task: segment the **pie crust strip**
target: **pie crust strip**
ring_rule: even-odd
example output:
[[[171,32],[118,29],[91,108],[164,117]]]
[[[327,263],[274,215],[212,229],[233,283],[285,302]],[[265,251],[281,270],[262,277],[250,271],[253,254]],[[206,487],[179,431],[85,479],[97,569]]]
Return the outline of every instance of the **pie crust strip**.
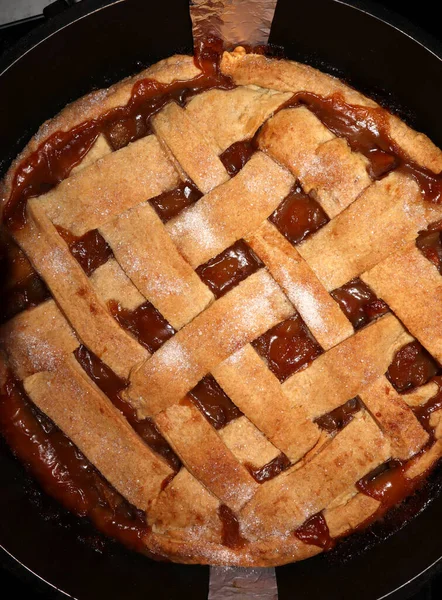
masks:
[[[108,399],[90,380],[72,356],[54,372],[40,372],[24,380],[24,387],[32,401],[61,429],[100,472],[127,500],[144,511],[158,495],[165,479],[172,474],[171,468],[159,457],[152,452],[147,445],[143,443],[121,414]]]
[[[209,144],[187,115],[185,110],[178,106],[174,101],[164,107],[152,120],[152,126],[157,136],[169,150],[179,165],[202,192],[206,194],[216,187],[229,180],[229,176],[217,153],[216,148]]]
[[[278,457],[281,453],[279,449],[273,445],[259,429],[245,416],[241,416],[231,421],[219,430],[219,434],[225,444],[233,454],[242,464],[259,469]]]
[[[210,140],[211,145],[216,149],[218,156],[230,146],[236,142],[251,139],[263,122],[267,120],[275,110],[290,98],[292,94],[279,92],[254,86],[239,86],[230,90],[212,89],[197,95],[190,99],[185,109],[186,114],[206,139]]]
[[[177,172],[162,150],[156,136],[150,135],[109,154],[61,182],[54,190],[38,199],[52,221],[77,236],[81,236],[91,230],[98,228],[113,216],[117,215],[149,199],[177,186],[180,182]]]
[[[145,360],[149,354],[136,340],[119,326],[96,293],[84,271],[70,252],[68,247],[46,215],[38,199],[28,202],[28,208],[30,220],[26,229],[18,231],[17,235],[20,245],[32,259],[33,265],[44,279],[61,309],[85,345],[115,372],[120,377],[127,378],[133,366]]]
[[[123,308],[130,310],[134,310],[146,301],[146,299],[133,284],[121,268],[116,260],[111,258],[93,272],[89,279],[94,288],[101,299],[106,304],[110,301],[116,301]]]
[[[16,376],[22,380],[31,375],[40,371],[54,371],[60,363],[79,346],[79,342],[71,328],[52,298],[31,309],[20,313],[0,328],[0,345],[8,355],[8,363]]]
[[[185,541],[190,535],[194,538],[217,543],[222,543],[222,525],[218,515],[220,501],[203,486],[184,466],[160,494],[157,500],[147,512],[147,521],[154,533],[166,535]]]
[[[241,512],[246,534],[252,540],[279,533],[286,534],[300,526],[307,519],[327,507],[334,499],[342,494],[363,476],[384,462],[390,455],[389,443],[375,423],[366,412],[361,412],[317,454],[305,465],[297,469],[292,467],[275,478],[261,485],[252,499]]]
[[[132,372],[130,380],[130,386],[125,393],[125,398],[137,409],[140,416],[153,416],[183,398],[203,377],[234,352],[263,333],[270,328],[293,314],[293,308],[272,278],[265,270],[261,269],[242,282],[227,294],[215,302],[169,340],[150,358]]]
[[[404,329],[401,323],[391,314],[387,314],[319,357],[307,368],[294,374],[282,384],[283,391],[288,397],[292,406],[303,407],[310,418],[316,418],[335,409],[360,393],[387,371],[396,351],[414,339]]]
[[[237,460],[216,431],[199,410],[190,400],[183,404],[177,404],[157,415],[155,421],[162,434],[181,458],[184,464],[193,476],[197,478],[208,490],[234,511],[239,511],[244,504],[252,497],[259,485],[252,477],[244,466]]]
[[[298,311],[311,332],[322,347],[327,350],[355,333],[353,327],[337,304],[327,291],[309,266],[299,253],[270,222],[266,221],[261,227],[247,238],[247,242],[262,261]]]
[[[373,267],[394,252],[402,248],[410,241],[416,239],[418,230],[424,228],[434,217],[433,209],[425,207],[422,202],[421,193],[417,184],[413,179],[400,173],[393,172],[382,180],[376,182],[364,191],[358,199],[343,212],[298,247],[300,253],[317,275],[320,280],[329,291],[341,286],[350,280]]]
[[[213,376],[238,408],[264,433],[271,442],[285,454],[293,463],[298,460],[315,445],[319,438],[320,432],[318,427],[308,418],[304,408],[292,406],[287,396],[283,393],[281,384],[256,352],[251,345],[246,345],[212,370]]]
[[[290,190],[294,180],[288,171],[261,152],[256,152],[235,177],[215,189],[168,223],[166,229],[180,252],[194,268],[212,258],[232,244],[257,228],[277,207]]]
[[[425,446],[429,439],[429,435],[423,428],[411,410],[389,382],[386,377],[382,376],[358,394],[363,402],[381,428],[384,434],[390,441],[392,458],[406,460],[410,458]]]
[[[315,197],[330,218],[334,218],[355,200],[362,191],[372,183],[367,171],[368,161],[363,155],[352,152],[346,140],[334,136],[311,111],[303,107],[282,110],[266,122],[258,139],[259,147],[289,169],[300,182],[304,191]]]
[[[392,308],[408,329],[437,360],[442,364],[442,278],[434,265],[426,258],[414,244],[409,244],[404,250],[388,258],[360,277]]]
[[[347,503],[328,509],[324,510],[323,516],[325,520],[331,537],[334,538],[344,535],[351,530],[355,529],[362,524],[368,519],[373,516],[381,505],[380,501],[373,498],[362,493],[357,493]]]
[[[100,228],[100,232],[110,245],[117,260],[123,269],[144,297],[150,301],[175,329],[179,329],[194,318],[198,314],[213,300],[213,295],[190,266],[178,252],[156,212],[148,203],[144,203],[112,219]]]

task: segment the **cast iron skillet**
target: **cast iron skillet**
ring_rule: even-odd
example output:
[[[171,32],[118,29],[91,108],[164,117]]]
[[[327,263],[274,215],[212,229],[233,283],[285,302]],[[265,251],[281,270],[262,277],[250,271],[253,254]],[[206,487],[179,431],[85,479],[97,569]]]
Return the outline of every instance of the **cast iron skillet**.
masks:
[[[0,107],[3,131],[0,146],[0,168],[3,172],[42,122],[52,116],[66,104],[94,88],[103,87],[175,52],[192,52],[191,27],[187,0],[85,0],[30,35],[0,63]],[[42,493],[0,441],[0,467],[2,486],[0,497],[0,544],[4,547],[3,562],[55,598],[65,597],[61,591],[79,600],[116,599],[207,600],[209,567],[187,566],[153,562],[104,539],[86,522],[73,517]],[[269,42],[284,47],[286,56],[308,63],[339,76],[394,109],[414,127],[429,134],[438,145],[442,145],[442,122],[439,111],[442,90],[442,49],[436,43],[388,13],[354,2],[350,6],[337,0],[279,0]],[[295,595],[303,600],[322,598],[329,600],[373,600],[383,598],[404,598],[414,591],[423,578],[433,573],[442,557],[442,501],[438,496],[422,513],[392,536],[396,523],[394,518],[360,536],[354,536],[331,554],[277,569],[279,600],[287,600]],[[441,469],[432,478],[431,488],[436,496],[442,485]],[[427,495],[425,491],[417,501],[423,504]]]

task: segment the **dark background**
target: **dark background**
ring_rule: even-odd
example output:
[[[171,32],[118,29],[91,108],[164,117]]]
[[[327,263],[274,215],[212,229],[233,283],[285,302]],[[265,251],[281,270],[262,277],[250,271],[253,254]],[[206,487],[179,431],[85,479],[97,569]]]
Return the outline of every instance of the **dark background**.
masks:
[[[394,11],[425,30],[432,35],[442,41],[442,33],[438,11],[439,3],[435,0],[403,1],[405,0],[371,0],[374,6],[387,8]],[[7,600],[13,599],[48,600],[49,596],[43,592],[35,590],[35,585],[24,582],[0,564],[0,599]],[[21,37],[44,21],[44,16],[11,26],[0,28],[0,55],[12,44]],[[404,592],[404,598],[412,598],[412,600],[442,600],[442,574],[433,578],[432,582],[426,583],[419,593],[410,597]],[[47,17],[70,4],[70,0],[58,0],[46,11]],[[148,1],[168,1],[166,0],[145,0]],[[346,0],[347,4],[351,4],[351,0]],[[0,12],[3,5],[0,1]],[[412,80],[409,85],[414,85]],[[98,597],[97,600],[105,600]],[[330,27],[334,27],[331,22]]]

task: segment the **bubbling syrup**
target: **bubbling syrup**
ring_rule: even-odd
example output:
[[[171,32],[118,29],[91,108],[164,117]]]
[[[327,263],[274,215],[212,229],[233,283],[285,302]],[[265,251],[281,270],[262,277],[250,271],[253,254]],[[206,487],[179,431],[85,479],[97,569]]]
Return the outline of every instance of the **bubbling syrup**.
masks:
[[[151,133],[151,117],[172,100],[182,106],[194,95],[211,88],[233,89],[233,82],[219,72],[220,44],[211,40],[196,50],[195,63],[203,72],[191,81],[162,84],[150,79],[136,81],[128,105],[113,109],[96,119],[80,124],[67,132],[57,131],[18,165],[3,216],[4,223],[12,232],[26,225],[26,206],[28,199],[46,193],[67,177],[82,160],[101,134],[115,150]],[[139,550],[147,528],[144,515],[131,506],[109,485],[63,433],[28,401],[20,383],[9,378],[0,396],[0,422],[3,435],[19,457],[28,465],[45,490],[78,515],[87,515],[100,530]],[[376,181],[395,169],[416,179],[425,201],[441,203],[442,178],[412,162],[391,139],[384,109],[352,106],[345,103],[339,94],[326,98],[303,92],[293,96],[282,108],[304,104],[337,136],[345,138],[353,150],[367,156],[369,175]],[[265,333],[253,345],[281,381],[305,366],[322,352],[299,316],[295,315]],[[74,355],[92,379],[124,415],[143,440],[178,472],[181,462],[150,419],[139,420],[135,412],[120,396],[127,383],[120,379],[86,348],[80,347]],[[328,217],[317,202],[296,185],[269,219],[292,244],[300,243],[328,222]],[[9,263],[6,296],[1,313],[3,321],[24,309],[36,305],[50,296],[47,288],[32,267],[13,250],[13,241],[5,245]],[[240,241],[198,269],[200,276],[218,298],[262,265],[244,241]],[[439,367],[415,341],[398,352],[387,373],[399,393],[421,385],[439,373]],[[116,303],[111,303],[110,310],[118,321],[152,352],[175,332],[147,302],[134,311],[126,311]],[[383,513],[413,492],[423,479],[410,483],[404,476],[404,464],[395,462],[358,482],[359,490],[380,500]],[[242,414],[211,376],[206,376],[190,393],[186,401],[192,401],[218,430]],[[332,294],[357,329],[385,312],[387,306],[357,279]],[[76,239],[67,231],[59,231],[88,276],[113,255],[110,248],[96,230]],[[199,199],[202,194],[188,181],[149,201],[165,223]],[[333,546],[323,515],[313,516],[294,532],[299,539],[327,550]],[[258,132],[253,139],[240,141],[224,151],[220,158],[231,177],[237,174],[256,149]],[[442,272],[441,224],[434,224],[419,236],[417,244],[425,256]],[[332,434],[346,425],[361,405],[353,399],[316,422]],[[244,545],[236,515],[224,504],[219,509],[224,545],[234,548]],[[263,483],[289,466],[287,457],[281,455],[260,469],[248,468],[256,480]],[[416,416],[428,431],[431,414],[442,407],[440,391],[428,404],[415,410]],[[11,274],[21,271],[23,275],[14,281]]]
[[[189,397],[204,415],[207,419],[216,429],[220,429],[226,425],[231,421],[239,417],[243,414],[236,406],[227,395],[212,376],[208,375],[201,380],[189,393]]]
[[[144,514],[131,505],[113,488],[109,484],[65,435],[43,414],[29,401],[21,384],[10,377],[0,394],[0,422],[2,434],[16,455],[30,470],[45,491],[76,515],[82,517],[87,516],[98,529],[107,535],[116,539],[132,549],[143,550],[142,538],[148,532]]]
[[[322,353],[322,349],[313,337],[298,313],[272,328],[255,340],[252,344],[256,350],[265,360],[272,371],[278,378],[281,382],[285,381],[288,377],[308,365],[311,361]]]

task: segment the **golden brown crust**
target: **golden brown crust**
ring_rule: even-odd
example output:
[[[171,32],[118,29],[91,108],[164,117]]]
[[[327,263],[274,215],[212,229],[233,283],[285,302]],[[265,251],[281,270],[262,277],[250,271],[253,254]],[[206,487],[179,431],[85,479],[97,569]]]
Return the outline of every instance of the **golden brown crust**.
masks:
[[[248,85],[252,84],[284,92],[310,92],[327,98],[338,92],[347,103],[358,106],[379,107],[376,103],[336,78],[309,66],[292,61],[273,59],[261,55],[247,54],[243,47],[238,47],[232,52],[225,52],[222,59],[221,69],[224,74],[231,76],[237,85]],[[397,117],[387,112],[387,119],[392,139],[410,158],[418,164],[431,170],[436,173],[440,173],[442,169],[442,151],[426,136],[413,130]]]
[[[195,66],[193,57],[185,55],[174,55],[155,64],[134,76],[120,81],[108,88],[94,91],[68,105],[57,115],[44,123],[23,150],[13,162],[2,183],[2,188],[0,192],[0,212],[3,208],[4,203],[9,196],[15,171],[22,161],[35,151],[43,143],[56,132],[63,131],[68,131],[87,121],[95,119],[113,108],[126,105],[130,98],[134,84],[142,79],[151,78],[161,83],[167,84],[174,81],[189,80],[201,74],[200,70]]]
[[[257,56],[238,49],[223,56],[222,70],[243,86],[230,90],[212,90],[194,97],[184,109],[170,103],[152,120],[155,133],[115,153],[101,136],[67,181],[45,197],[29,203],[30,224],[16,236],[29,251],[41,274],[55,249],[60,268],[79,281],[50,282],[49,286],[68,321],[52,300],[8,323],[2,332],[11,367],[24,379],[32,399],[51,416],[125,497],[142,509],[149,505],[146,550],[185,563],[251,566],[280,565],[320,553],[322,548],[299,541],[292,530],[322,509],[332,536],[343,535],[372,515],[380,503],[356,492],[355,481],[391,456],[407,459],[426,443],[427,435],[397,392],[391,405],[376,392],[394,351],[412,339],[394,316],[388,315],[352,337],[352,326],[326,291],[371,268],[441,213],[421,208],[416,182],[396,173],[372,185],[363,156],[351,151],[345,140],[336,137],[305,108],[288,109],[271,116],[294,92],[305,91],[327,97],[339,93],[350,104],[371,107],[378,105],[336,79],[305,65]],[[156,217],[156,228],[169,233],[196,291],[186,315],[178,292],[172,313],[159,309],[180,332],[152,356],[112,319],[105,303],[113,299],[129,310],[154,299],[117,247],[143,254],[148,222],[141,217],[152,210],[145,200],[174,186],[188,174],[206,196],[164,227]],[[128,79],[76,101],[43,126],[12,165],[2,185],[2,205],[9,193],[17,166],[56,131],[67,131],[129,101],[135,82],[151,77],[162,83],[193,79],[201,73],[189,56],[173,56]],[[72,353],[79,345],[67,322],[74,323],[82,338],[118,375],[131,378],[126,396],[143,416],[150,415],[185,465],[163,489],[163,479],[172,472],[154,452],[146,450],[127,423],[73,361]],[[270,327],[292,315],[297,307],[327,353],[281,385],[249,343]],[[334,221],[295,250],[266,219],[294,184],[294,175]],[[192,269],[244,236],[266,265],[217,302]],[[209,371],[244,414],[217,432],[192,403],[180,399]],[[113,248],[116,256],[87,278],[67,251],[67,245],[56,234],[54,224],[61,224],[79,235],[97,226]],[[424,135],[414,132],[392,114],[387,116],[391,137],[415,162],[436,172],[442,171],[442,153]],[[89,414],[88,393],[111,421],[116,453],[111,457],[101,456],[94,441],[78,428],[79,414]],[[313,420],[361,392],[374,419],[364,410],[335,436],[320,431]],[[218,156],[233,143],[252,137],[266,120],[259,138],[259,151],[232,181]],[[219,513],[221,504],[231,507],[239,518],[244,544],[234,548],[223,545],[223,525]],[[248,469],[261,467],[283,453],[291,460],[291,467],[264,484],[255,481]],[[391,240],[384,241],[385,208],[375,197],[384,186],[394,196],[392,203],[400,206]],[[345,233],[361,207],[382,233],[382,251],[378,251],[379,237],[364,238],[358,229]],[[10,350],[7,343],[22,332],[28,341],[44,319],[49,318],[55,327],[34,351],[23,342]],[[427,454],[410,461],[407,477],[420,477],[442,454],[440,439]],[[432,385],[409,396],[409,405],[421,404],[436,391]],[[201,240],[201,221],[211,221],[220,238]],[[353,264],[346,264],[341,246],[360,246]],[[438,438],[442,433],[442,415],[434,413],[430,422]],[[91,187],[98,189],[95,212],[89,209],[87,222],[80,214],[91,207]],[[115,232],[120,218],[134,217],[120,237]],[[72,303],[70,294],[90,301],[92,318],[78,298]],[[6,379],[5,360],[0,353],[0,384]],[[60,397],[52,405],[48,390],[52,384]],[[65,390],[73,392],[70,407],[62,397]],[[75,372],[70,391],[66,364]],[[431,277],[431,293],[440,293],[439,284]],[[156,181],[142,180],[145,167]],[[142,268],[151,277],[149,255]],[[154,478],[148,482],[149,463],[154,464]],[[137,241],[131,233],[137,225],[142,229]],[[128,176],[126,187],[120,185],[123,171]],[[320,314],[312,310],[312,303],[320,304]],[[309,296],[299,294],[300,283]],[[411,226],[402,227],[401,215]],[[122,464],[113,464],[122,452]],[[431,345],[438,357],[441,348]]]

